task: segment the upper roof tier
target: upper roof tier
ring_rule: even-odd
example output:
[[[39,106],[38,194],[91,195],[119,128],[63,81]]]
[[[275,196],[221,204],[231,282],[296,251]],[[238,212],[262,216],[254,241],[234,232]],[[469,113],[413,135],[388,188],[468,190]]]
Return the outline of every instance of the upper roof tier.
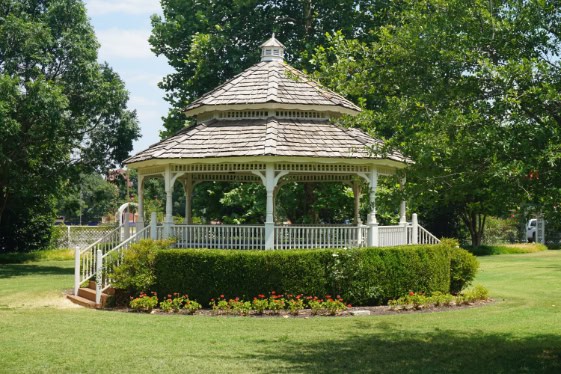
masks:
[[[300,71],[286,64],[283,59],[284,46],[273,37],[262,44],[262,61],[252,66],[225,83],[191,103],[185,110],[187,116],[196,116],[203,113],[226,110],[265,109],[282,109],[311,110],[354,115],[361,111],[359,107],[335,92],[329,90],[307,77]],[[277,47],[279,56],[272,55]],[[267,53],[268,48],[271,55]]]

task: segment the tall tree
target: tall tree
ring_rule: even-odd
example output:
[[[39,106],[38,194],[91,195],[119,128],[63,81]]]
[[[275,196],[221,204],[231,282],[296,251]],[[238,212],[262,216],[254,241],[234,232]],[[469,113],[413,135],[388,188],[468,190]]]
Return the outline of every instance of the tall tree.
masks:
[[[126,108],[128,94],[121,79],[106,65],[97,63],[97,42],[81,0],[1,0],[0,5],[0,250],[22,250],[44,246],[48,238],[56,198],[61,191],[62,182],[79,170],[101,170],[120,162],[132,148],[132,141],[139,136],[136,114]]]
[[[368,41],[371,36],[368,32],[369,27],[382,24],[392,13],[387,11],[399,2],[372,0],[345,0],[341,1],[321,0],[225,0],[203,2],[192,0],[161,0],[163,16],[153,16],[152,21],[153,28],[150,42],[156,54],[165,56],[175,71],[164,78],[160,86],[166,93],[166,99],[172,106],[164,124],[163,138],[184,127],[185,121],[182,111],[187,104],[260,60],[257,47],[274,32],[287,48],[286,60],[297,68],[309,68],[308,57],[316,47],[325,41],[325,33],[341,30],[344,35]]]
[[[317,48],[314,61],[318,79],[363,103],[369,110],[352,123],[371,129],[377,134],[388,139],[388,147],[399,147],[417,162],[409,172],[409,188],[416,199],[454,212],[465,224],[470,233],[473,245],[480,245],[486,217],[490,215],[504,215],[527,200],[546,201],[550,211],[559,210],[561,120],[561,80],[559,59],[560,13],[555,1],[523,2],[506,0],[492,2],[479,0],[461,1],[426,0],[404,2],[391,23],[369,29],[375,36],[373,43],[346,38],[340,33],[332,35],[327,46]]]

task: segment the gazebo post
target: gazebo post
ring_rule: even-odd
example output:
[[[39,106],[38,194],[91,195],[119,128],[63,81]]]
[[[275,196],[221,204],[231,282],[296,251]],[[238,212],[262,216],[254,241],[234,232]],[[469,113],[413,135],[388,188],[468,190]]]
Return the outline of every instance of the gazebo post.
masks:
[[[138,216],[136,232],[140,232],[144,227],[144,208],[143,204],[144,184],[144,177],[143,175],[139,173],[137,179],[138,177]]]
[[[375,167],[371,167],[368,177],[370,185],[370,212],[367,217],[368,233],[367,245],[370,247],[374,247],[379,245],[378,225],[376,217],[376,205],[375,198],[378,181],[378,172]]]
[[[402,225],[407,224],[406,215],[406,201],[404,198],[401,202],[400,207],[400,218],[399,223]],[[400,182],[400,189],[403,190],[405,186],[406,180],[406,179],[407,178],[403,177]]]
[[[265,173],[266,201],[266,211],[265,234],[265,249],[268,250],[274,249],[274,225],[273,202],[275,184],[275,180],[274,165],[270,163],[267,163]]]
[[[361,188],[360,184],[358,180],[353,180],[352,185],[353,194],[354,198],[354,211],[353,224],[357,225],[361,225],[360,218],[360,206]]]
[[[163,236],[165,240],[171,236],[171,226],[173,223],[173,217],[172,212],[173,204],[172,199],[173,193],[172,176],[171,167],[168,165],[165,170],[164,176],[166,199],[166,213],[164,223],[164,231]]]
[[[403,244],[409,244],[408,241],[407,223],[406,214],[406,202],[404,197],[400,204],[400,217],[399,224],[402,226],[403,230]],[[403,193],[404,186],[405,188],[406,179],[407,178],[403,177],[400,182],[400,188]]]
[[[185,224],[189,224],[188,225],[192,224],[192,207],[191,200],[193,189],[192,175],[191,174],[187,174],[187,176],[183,181],[184,190],[185,194]]]

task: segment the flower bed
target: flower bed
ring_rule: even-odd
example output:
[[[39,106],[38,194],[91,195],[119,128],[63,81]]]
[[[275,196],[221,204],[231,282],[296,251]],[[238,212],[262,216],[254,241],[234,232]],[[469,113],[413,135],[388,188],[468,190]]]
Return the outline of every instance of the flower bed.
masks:
[[[327,294],[323,299],[316,296],[292,295],[282,295],[273,291],[267,295],[261,294],[251,300],[245,300],[238,297],[227,299],[224,295],[211,299],[208,309],[202,309],[202,305],[186,296],[176,293],[168,295],[158,304],[156,292],[152,292],[150,296],[143,293],[138,298],[131,298],[130,305],[130,310],[137,312],[144,312],[170,314],[174,313],[178,314],[218,316],[281,316],[285,318],[292,317],[337,316],[383,314],[387,314],[405,311],[433,311],[446,310],[450,308],[467,307],[484,304],[490,301],[488,290],[482,286],[478,285],[473,288],[457,295],[438,292],[428,295],[411,291],[405,296],[389,301],[387,306],[354,307],[350,304],[346,304],[338,294],[335,298]],[[159,305],[159,309],[154,308]]]

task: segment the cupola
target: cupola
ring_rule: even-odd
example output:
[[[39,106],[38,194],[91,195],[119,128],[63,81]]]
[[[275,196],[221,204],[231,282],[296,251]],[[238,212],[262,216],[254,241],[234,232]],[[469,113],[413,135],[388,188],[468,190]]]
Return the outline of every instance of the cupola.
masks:
[[[260,45],[262,51],[261,56],[261,60],[266,62],[271,61],[284,61],[284,52],[285,46],[275,38],[275,34],[273,33],[271,38]]]

